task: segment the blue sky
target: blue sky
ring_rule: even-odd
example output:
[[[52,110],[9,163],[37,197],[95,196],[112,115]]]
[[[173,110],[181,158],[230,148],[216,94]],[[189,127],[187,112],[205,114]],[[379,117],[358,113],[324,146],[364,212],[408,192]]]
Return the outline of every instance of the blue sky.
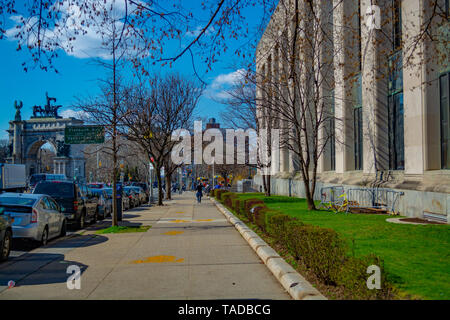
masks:
[[[91,95],[98,93],[98,79],[106,76],[106,71],[97,65],[92,63],[92,59],[73,54],[69,55],[60,49],[59,57],[53,62],[60,74],[50,71],[43,71],[37,68],[24,71],[22,65],[23,61],[29,61],[30,57],[26,51],[16,51],[17,43],[14,39],[0,40],[0,94],[1,100],[0,129],[0,139],[8,138],[6,131],[15,114],[14,100],[23,100],[22,119],[29,119],[32,114],[32,106],[45,104],[45,92],[48,91],[50,97],[57,97],[57,105],[63,105],[59,112],[64,115],[70,115],[74,111],[71,105],[76,102],[76,97]],[[239,77],[239,65],[243,65],[243,60],[234,55],[235,49],[245,43],[245,39],[229,42],[229,48],[226,54],[222,54],[219,61],[212,65],[212,71],[205,73],[207,69],[198,56],[195,56],[197,71],[208,85],[207,89],[198,106],[197,113],[203,117],[214,117],[220,119],[219,113],[225,107],[212,100],[212,96],[219,97],[230,84]],[[190,56],[186,55],[171,67],[155,67],[154,72],[176,71],[188,77],[194,77]],[[245,11],[246,21],[249,25],[250,29],[257,26],[261,21],[261,8],[252,8]],[[175,52],[184,46],[184,42],[175,41],[169,44],[171,51]],[[91,49],[85,44],[80,44],[88,54]],[[13,25],[13,21],[9,19],[7,27]],[[190,40],[188,35],[184,36],[184,41]],[[202,26],[200,21],[198,27]]]

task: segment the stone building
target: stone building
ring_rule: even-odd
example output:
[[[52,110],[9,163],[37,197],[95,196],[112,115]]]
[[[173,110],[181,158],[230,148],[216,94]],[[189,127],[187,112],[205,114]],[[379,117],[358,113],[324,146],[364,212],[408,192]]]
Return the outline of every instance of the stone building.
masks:
[[[397,209],[403,216],[424,217],[450,222],[450,84],[450,61],[449,0],[428,1],[424,0],[341,0],[315,2],[304,0],[281,0],[257,47],[256,58],[258,118],[262,126],[266,126],[272,115],[268,114],[266,104],[285,106],[283,97],[291,90],[289,58],[281,49],[291,46],[295,35],[303,39],[303,43],[315,43],[314,47],[297,49],[301,81],[324,80],[313,92],[332,116],[320,126],[318,137],[322,138],[331,132],[328,139],[317,140],[326,143],[317,163],[318,183],[314,197],[320,200],[320,187],[340,184],[347,188],[359,186],[387,188],[403,191]],[[271,188],[274,193],[304,196],[304,188],[295,153],[283,146],[278,150],[274,150],[272,164],[275,174],[271,178]],[[291,130],[289,120],[278,117],[273,126],[284,130]],[[303,26],[302,32],[297,32],[294,25],[296,6],[301,17],[298,25]],[[319,76],[310,78],[306,70],[316,70]],[[307,33],[319,19],[317,32]],[[255,183],[261,185],[261,176],[256,176]],[[281,89],[283,79],[289,84]],[[308,69],[308,65],[321,67]],[[312,15],[315,20],[307,20]]]

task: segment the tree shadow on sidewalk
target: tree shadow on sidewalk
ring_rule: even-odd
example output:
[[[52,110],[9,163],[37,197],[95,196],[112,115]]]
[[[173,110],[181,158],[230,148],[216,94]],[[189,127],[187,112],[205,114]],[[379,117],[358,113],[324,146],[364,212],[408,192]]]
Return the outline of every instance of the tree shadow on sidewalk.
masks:
[[[4,290],[8,290],[8,284],[11,280],[15,282],[14,287],[18,287],[32,285],[40,285],[60,283],[65,283],[71,275],[75,275],[75,271],[67,268],[71,267],[80,272],[80,276],[87,270],[88,266],[78,262],[65,260],[65,254],[47,253],[29,253],[25,260],[13,264],[1,270],[0,275],[0,292]]]

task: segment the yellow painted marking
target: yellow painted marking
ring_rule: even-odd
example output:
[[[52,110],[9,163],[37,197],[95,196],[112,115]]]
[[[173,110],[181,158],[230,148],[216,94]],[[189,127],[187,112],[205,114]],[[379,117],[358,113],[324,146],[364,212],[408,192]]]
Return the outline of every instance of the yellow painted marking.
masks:
[[[200,222],[210,222],[215,220],[211,219],[197,219],[199,220],[195,220],[193,221]]]
[[[158,256],[148,257],[143,260],[136,260],[131,263],[135,264],[152,263],[180,263],[184,262],[185,259],[181,258],[182,259],[178,259],[174,256],[171,256],[162,255]]]
[[[187,223],[191,221],[177,219],[175,220],[174,220],[168,222],[175,223]]]
[[[182,234],[185,232],[183,231],[170,231],[162,234],[165,235],[177,235]]]
[[[178,214],[184,214],[184,212],[175,212]]]

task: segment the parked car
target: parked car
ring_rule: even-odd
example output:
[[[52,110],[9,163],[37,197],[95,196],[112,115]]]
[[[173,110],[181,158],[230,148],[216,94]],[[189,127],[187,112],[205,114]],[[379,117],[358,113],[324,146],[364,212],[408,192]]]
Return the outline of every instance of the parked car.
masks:
[[[97,218],[98,220],[102,220],[108,216],[110,216],[112,211],[112,197],[110,198],[104,189],[94,189],[96,188],[90,190],[97,198],[98,200],[98,212],[99,216]]]
[[[96,218],[99,214],[98,209],[98,199],[95,194],[94,195],[92,191],[86,184],[79,183],[76,185],[80,188],[82,197],[84,201],[86,208],[86,209],[90,216],[93,215],[94,219],[90,222],[95,222]]]
[[[150,189],[148,184],[144,182],[133,182],[132,181],[131,186],[135,187],[139,187],[142,188],[146,195],[146,197],[145,202],[148,203],[150,196]]]
[[[130,201],[128,196],[124,194],[122,197],[122,205],[123,211],[130,209]],[[111,188],[104,188],[103,191],[104,189],[110,198],[111,200],[111,205],[112,207],[113,195],[113,189]]]
[[[28,189],[33,190],[39,182],[44,181],[66,181],[67,179],[66,175],[60,174],[33,174],[30,178],[29,182],[28,183]]]
[[[139,205],[149,202],[148,201],[147,195],[141,187],[139,187],[133,186],[129,188],[131,188],[137,193],[139,201]]]
[[[124,192],[125,195],[129,198],[130,202],[130,207],[131,209],[139,206],[140,205],[139,201],[139,197],[138,195],[132,187],[131,187],[128,186],[123,188]]]
[[[5,208],[0,206],[0,262],[8,259],[11,250],[12,244],[12,219],[9,215],[5,213]]]
[[[126,211],[132,208],[132,201],[129,196],[124,189],[122,197],[122,205],[123,211]]]
[[[105,188],[105,184],[103,183],[88,183],[87,186],[92,189],[101,189]]]
[[[4,208],[5,214],[8,214],[13,219],[12,228],[13,237],[30,239],[38,242],[43,245],[46,245],[48,240],[58,236],[65,236],[67,223],[66,218],[61,208],[56,201],[47,195],[43,194],[4,193],[0,195],[0,206]]]
[[[41,181],[36,187],[33,192],[33,194],[45,194],[50,196],[56,200],[60,206],[64,208],[64,213],[69,224],[75,223],[77,229],[84,228],[87,222],[96,222],[97,204],[93,198],[89,197],[88,188],[84,186],[78,186],[76,183],[68,181]]]

